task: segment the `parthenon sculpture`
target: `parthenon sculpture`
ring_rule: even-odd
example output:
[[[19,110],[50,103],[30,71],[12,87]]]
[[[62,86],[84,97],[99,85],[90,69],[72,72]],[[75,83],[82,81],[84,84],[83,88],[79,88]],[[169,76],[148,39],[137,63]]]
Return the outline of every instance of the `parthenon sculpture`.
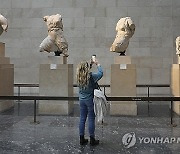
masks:
[[[3,32],[3,31],[7,32],[8,27],[8,23],[6,18],[2,15],[0,13],[0,36]]]
[[[125,55],[126,50],[129,44],[129,41],[130,39],[133,35],[135,31],[135,25],[131,18],[132,17],[123,17],[125,18],[121,18],[118,22],[116,26],[116,29],[117,33],[114,41],[110,49],[111,52],[115,52],[120,53],[120,57],[122,55]]]
[[[63,34],[63,29],[62,16],[59,14],[55,14],[57,15],[45,16],[44,15],[43,19],[46,23],[48,28],[48,36],[44,39],[40,45],[40,52],[45,52],[43,51],[50,52],[55,52],[56,57],[57,56],[60,56],[61,52],[65,57],[67,57],[69,56],[67,52],[68,52],[68,44]]]
[[[180,37],[179,35],[176,39],[176,53],[178,56],[178,64],[180,64]]]

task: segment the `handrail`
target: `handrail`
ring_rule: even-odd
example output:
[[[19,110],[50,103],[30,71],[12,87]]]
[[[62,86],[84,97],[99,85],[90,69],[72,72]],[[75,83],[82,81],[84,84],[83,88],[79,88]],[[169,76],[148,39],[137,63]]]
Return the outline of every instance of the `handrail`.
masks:
[[[170,87],[170,85],[168,84],[137,84],[136,87],[147,87],[147,95],[149,98],[150,91],[150,87]],[[18,87],[18,96],[20,96],[20,87],[39,87],[39,84],[35,84],[27,83],[23,84],[19,83],[17,83],[13,85],[15,86],[13,87]],[[104,92],[105,94],[105,89],[106,87],[110,87],[110,85],[108,84],[102,84],[99,86],[104,88]],[[78,85],[77,84],[73,84],[73,87],[78,87]]]
[[[137,84],[136,87],[170,87],[170,84]],[[24,84],[20,83],[16,83],[15,82],[14,87],[39,87],[39,86],[38,82],[37,84],[25,83],[26,84],[22,83]],[[101,84],[100,87],[110,87],[110,85],[108,84]],[[78,87],[77,84],[73,84],[73,87]]]
[[[74,96],[70,97],[62,96],[0,96],[0,100],[19,100],[17,99],[26,100],[62,100],[77,101],[79,100],[78,97]],[[107,101],[180,101],[180,97],[127,97],[129,96],[125,97],[120,97],[116,96],[118,97],[107,96]]]
[[[19,83],[17,83],[13,85],[15,86],[13,87],[39,87],[39,84],[33,84],[27,83],[23,84]]]
[[[63,97],[55,96],[0,96],[0,100],[34,100],[34,123],[37,123],[36,118],[36,101],[39,100],[67,100],[65,101],[69,100],[72,101],[72,100],[76,101],[80,98],[76,97],[67,97],[61,96]],[[176,125],[177,124],[173,124],[173,101],[180,101],[180,97],[107,97],[107,100],[110,101],[170,101],[171,103],[171,124],[174,128]]]
[[[170,87],[170,85],[168,84],[137,84],[136,87],[147,87],[147,94],[149,98],[150,91],[150,87]],[[17,83],[13,85],[15,86],[13,87],[18,87],[18,96],[20,96],[20,87],[39,87],[39,84],[35,84],[27,83],[23,84],[19,83]],[[106,87],[110,87],[110,85],[108,84],[102,84],[99,86],[104,88],[104,92],[105,94],[105,89]],[[77,84],[73,84],[73,87],[78,87]]]
[[[168,84],[137,84],[136,87],[142,87],[147,88],[147,96],[149,99],[150,95],[150,88],[153,87],[170,87],[170,85]],[[34,84],[28,83],[23,84],[21,83],[18,83],[14,84],[14,87],[18,87],[18,95],[19,97],[21,93],[20,90],[21,87],[39,87],[39,84],[38,83]],[[108,84],[101,84],[100,87],[103,87],[104,94],[106,94],[106,88],[111,86]],[[146,100],[148,101],[148,114],[149,116],[150,105],[149,107],[150,100]],[[77,84],[73,84],[73,87],[78,87]],[[21,102],[21,99],[19,99],[18,102]]]
[[[137,84],[136,87],[170,87],[170,84]]]
[[[22,87],[26,88],[25,87],[27,88],[28,87],[39,87],[39,84],[33,84],[27,83],[23,84],[19,83],[17,83],[13,85],[15,86],[13,87],[18,87],[18,96],[20,96],[20,88]],[[110,85],[101,85],[99,86],[104,88],[104,92],[105,94],[105,89],[106,87],[110,87]],[[77,84],[73,84],[73,87],[78,87]],[[19,100],[18,100],[19,102],[21,101]]]
[[[146,87],[147,89],[147,96],[150,97],[150,87],[170,87],[170,85],[168,84],[137,84],[136,87]],[[20,91],[21,86],[22,87],[39,87],[39,84],[35,84],[27,83],[23,84],[21,83],[18,83],[14,84],[14,87],[18,87],[18,95],[19,97],[21,92]],[[110,85],[108,84],[102,84],[99,86],[104,88],[103,91],[104,89],[104,94],[106,94],[106,87],[110,87]],[[77,84],[73,84],[73,87],[78,87],[78,86]],[[149,104],[148,105],[148,114],[149,112]],[[18,100],[19,102],[21,101],[19,100]],[[149,101],[147,102],[149,103]]]

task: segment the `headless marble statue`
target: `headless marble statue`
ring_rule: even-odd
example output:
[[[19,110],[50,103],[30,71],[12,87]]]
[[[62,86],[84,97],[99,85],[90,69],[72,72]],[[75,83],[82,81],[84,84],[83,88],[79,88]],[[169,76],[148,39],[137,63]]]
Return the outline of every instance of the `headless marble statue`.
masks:
[[[180,37],[179,35],[176,39],[176,53],[178,56],[178,64],[180,64]]]
[[[3,32],[3,31],[7,32],[8,27],[8,23],[6,18],[0,14],[0,36]]]
[[[125,55],[126,50],[129,44],[129,41],[130,39],[133,35],[135,31],[135,25],[131,18],[129,17],[123,17],[125,18],[121,18],[118,22],[116,26],[116,29],[117,33],[114,41],[110,49],[111,52],[115,52],[120,53],[120,57],[122,55]]]
[[[48,28],[48,36],[44,39],[40,45],[40,52],[45,52],[43,51],[50,52],[55,52],[55,56],[60,56],[61,52],[64,56],[68,57],[69,56],[67,52],[68,52],[68,44],[63,34],[63,29],[62,18],[60,14],[55,14],[57,15],[45,16],[44,15],[43,19],[46,23]]]

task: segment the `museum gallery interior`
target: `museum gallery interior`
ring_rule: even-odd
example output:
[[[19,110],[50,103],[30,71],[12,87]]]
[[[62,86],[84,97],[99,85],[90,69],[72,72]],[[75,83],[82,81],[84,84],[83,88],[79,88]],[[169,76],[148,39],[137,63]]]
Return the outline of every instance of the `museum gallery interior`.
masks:
[[[180,1],[176,0],[114,0],[51,0],[47,1],[39,0],[5,0],[7,1],[0,0],[0,109],[1,115],[7,115],[4,113],[15,112],[18,105],[18,112],[22,104],[26,105],[25,100],[30,102],[30,97],[43,97],[37,100],[35,111],[37,117],[45,119],[56,117],[61,119],[62,118],[74,117],[77,109],[79,118],[78,97],[78,86],[76,82],[76,69],[78,64],[82,61],[86,61],[90,64],[93,58],[97,58],[103,69],[103,76],[99,83],[101,90],[107,99],[108,111],[107,122],[108,128],[112,130],[109,125],[115,118],[138,118],[146,110],[149,118],[150,107],[153,103],[153,96],[157,102],[163,100],[168,107],[168,117],[174,115],[176,122],[176,138],[179,134],[180,97],[180,56]],[[112,152],[109,147],[108,153],[125,153],[125,150],[131,150],[127,148],[123,150],[116,151],[114,146]],[[21,101],[18,97],[4,99],[3,96],[24,96],[28,98]],[[145,109],[140,107],[144,97],[147,105]],[[178,151],[179,147],[177,144],[174,149],[169,147],[172,151]],[[169,105],[164,98],[172,99]],[[104,152],[105,147],[94,152]],[[97,70],[93,64],[90,71]],[[41,120],[40,123],[35,123],[35,126],[41,125]],[[91,151],[85,147],[85,152]],[[0,145],[0,151],[4,152],[1,147]],[[101,123],[97,129],[100,130]],[[117,121],[116,126],[120,127]],[[155,149],[152,153],[156,151],[160,149]],[[65,98],[58,98],[56,97],[67,97]],[[34,103],[30,103],[33,107]],[[112,132],[119,134],[113,130]],[[41,99],[44,97],[48,99]]]

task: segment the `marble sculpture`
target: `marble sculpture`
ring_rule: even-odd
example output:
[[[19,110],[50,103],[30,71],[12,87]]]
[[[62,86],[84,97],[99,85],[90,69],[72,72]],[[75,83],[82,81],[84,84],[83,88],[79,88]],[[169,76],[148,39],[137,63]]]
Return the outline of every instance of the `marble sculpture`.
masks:
[[[0,13],[0,36],[3,32],[3,31],[7,32],[8,27],[8,23],[6,18],[2,15]]]
[[[116,29],[117,33],[114,41],[110,49],[111,52],[116,52],[121,54],[119,55],[125,55],[126,50],[129,44],[129,41],[130,39],[133,35],[135,31],[135,25],[131,18],[129,17],[123,17],[125,18],[121,18],[118,22],[116,26]]]
[[[176,39],[176,53],[179,57],[180,55],[180,37],[179,35]]]
[[[61,52],[64,56],[68,57],[68,44],[63,34],[63,29],[62,16],[59,14],[55,14],[57,15],[45,16],[44,15],[43,19],[46,23],[48,28],[48,36],[44,39],[40,45],[40,52],[45,52],[43,51],[50,52],[55,52],[55,56],[60,56]]]

